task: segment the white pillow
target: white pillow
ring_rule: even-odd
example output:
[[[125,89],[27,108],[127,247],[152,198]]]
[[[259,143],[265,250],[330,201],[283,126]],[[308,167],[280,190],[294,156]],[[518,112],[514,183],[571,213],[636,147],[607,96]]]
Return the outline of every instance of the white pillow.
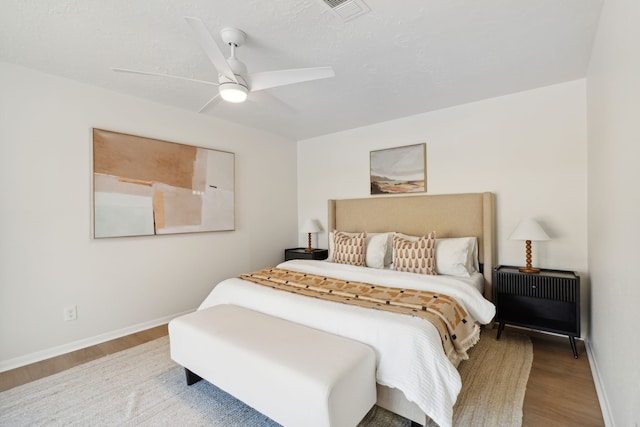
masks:
[[[436,268],[438,274],[455,276],[470,277],[471,274],[478,270],[477,238],[473,237],[464,237],[460,238],[451,238],[437,239],[435,248]]]
[[[380,269],[384,268],[392,263],[393,233],[367,233],[365,241],[366,249],[365,262],[367,267]],[[333,253],[335,248],[334,241],[334,233],[332,230],[329,234],[329,239],[328,260],[333,261]],[[359,234],[359,233],[342,232],[346,235],[353,236]]]
[[[366,265],[369,267],[381,269],[392,263],[393,233],[373,233],[367,234],[366,245]]]

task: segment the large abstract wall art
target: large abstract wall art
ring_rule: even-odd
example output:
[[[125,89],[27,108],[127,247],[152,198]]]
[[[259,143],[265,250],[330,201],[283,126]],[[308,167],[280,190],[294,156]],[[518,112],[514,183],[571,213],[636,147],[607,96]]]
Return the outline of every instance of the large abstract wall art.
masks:
[[[93,202],[94,238],[133,236],[234,230],[234,153],[220,151],[97,129],[93,129]]]

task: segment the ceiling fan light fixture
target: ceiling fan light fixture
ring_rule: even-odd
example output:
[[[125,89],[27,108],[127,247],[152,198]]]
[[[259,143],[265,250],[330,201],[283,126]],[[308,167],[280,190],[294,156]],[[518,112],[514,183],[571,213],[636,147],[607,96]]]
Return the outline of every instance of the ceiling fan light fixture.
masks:
[[[243,102],[247,99],[248,91],[247,87],[237,83],[233,82],[227,82],[219,85],[219,93],[222,99],[228,102],[237,103]]]

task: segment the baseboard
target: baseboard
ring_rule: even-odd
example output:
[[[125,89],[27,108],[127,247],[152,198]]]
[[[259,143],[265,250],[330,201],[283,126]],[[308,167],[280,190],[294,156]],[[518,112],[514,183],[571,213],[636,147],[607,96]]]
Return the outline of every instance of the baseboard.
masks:
[[[585,346],[594,382],[604,421],[606,427],[614,427],[614,423],[611,417],[611,411],[602,382],[596,359],[594,355],[590,341],[585,339]]]
[[[156,327],[167,323],[175,317],[192,312],[194,310],[190,310],[185,312],[172,315],[153,320],[95,336],[58,346],[21,356],[11,359],[0,361],[0,372],[2,372],[17,368],[78,350],[128,335]]]

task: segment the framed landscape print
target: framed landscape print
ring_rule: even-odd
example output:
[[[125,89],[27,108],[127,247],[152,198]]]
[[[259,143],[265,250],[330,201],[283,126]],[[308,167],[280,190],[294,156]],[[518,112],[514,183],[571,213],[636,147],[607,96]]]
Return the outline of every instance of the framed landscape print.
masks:
[[[426,143],[412,145],[373,151],[370,152],[370,182],[371,194],[392,194],[422,192],[426,192]]]
[[[93,129],[93,226],[94,238],[133,236],[235,230],[234,218],[234,153],[198,147],[98,129]]]

